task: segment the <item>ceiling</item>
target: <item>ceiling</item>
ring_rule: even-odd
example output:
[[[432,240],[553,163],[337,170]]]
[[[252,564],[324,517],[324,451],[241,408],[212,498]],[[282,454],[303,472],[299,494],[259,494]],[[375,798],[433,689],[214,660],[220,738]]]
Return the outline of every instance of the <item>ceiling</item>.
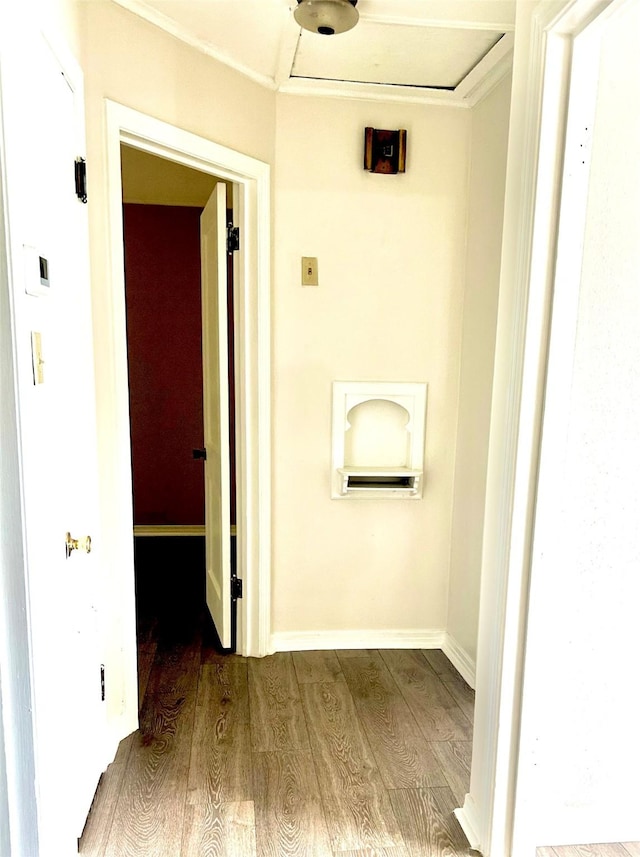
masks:
[[[282,92],[472,106],[510,69],[517,0],[358,0],[359,22],[352,31],[332,36],[321,36],[300,29],[292,16],[297,0],[115,0],[118,4],[201,51],[221,61],[268,88]]]

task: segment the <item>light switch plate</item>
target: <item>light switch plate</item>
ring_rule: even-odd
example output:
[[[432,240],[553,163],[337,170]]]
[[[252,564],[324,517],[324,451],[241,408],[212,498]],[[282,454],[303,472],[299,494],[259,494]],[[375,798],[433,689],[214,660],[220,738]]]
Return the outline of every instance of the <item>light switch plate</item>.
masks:
[[[34,385],[44,384],[44,361],[42,351],[42,337],[40,332],[34,332],[31,333],[32,358]]]
[[[318,286],[318,261],[317,257],[302,257],[302,277],[301,281],[303,286]]]

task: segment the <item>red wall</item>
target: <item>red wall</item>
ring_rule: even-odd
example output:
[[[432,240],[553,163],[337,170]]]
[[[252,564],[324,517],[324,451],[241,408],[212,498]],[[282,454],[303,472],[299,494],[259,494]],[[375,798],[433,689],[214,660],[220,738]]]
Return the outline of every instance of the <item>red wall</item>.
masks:
[[[192,450],[203,446],[199,219],[201,208],[124,204],[125,264],[134,506],[134,523],[139,524],[204,524],[204,463],[192,459]]]

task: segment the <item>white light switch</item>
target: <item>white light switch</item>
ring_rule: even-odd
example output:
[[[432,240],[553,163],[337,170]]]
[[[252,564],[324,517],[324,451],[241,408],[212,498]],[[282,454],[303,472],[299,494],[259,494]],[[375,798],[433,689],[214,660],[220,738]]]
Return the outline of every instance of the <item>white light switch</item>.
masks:
[[[318,261],[316,257],[302,257],[302,279],[301,281],[303,286],[318,286]]]

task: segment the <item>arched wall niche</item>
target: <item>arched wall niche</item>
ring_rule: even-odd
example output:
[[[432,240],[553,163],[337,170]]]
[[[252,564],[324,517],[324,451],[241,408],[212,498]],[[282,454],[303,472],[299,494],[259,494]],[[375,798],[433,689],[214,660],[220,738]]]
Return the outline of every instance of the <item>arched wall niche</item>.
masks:
[[[396,402],[385,399],[374,398],[361,402],[350,409],[347,415],[348,426],[345,432],[345,454],[344,466],[349,467],[410,467],[412,426],[410,414],[407,409]]]
[[[333,386],[332,475],[332,499],[370,499],[374,498],[421,499],[423,483],[427,385],[423,383],[395,382],[337,382]]]

